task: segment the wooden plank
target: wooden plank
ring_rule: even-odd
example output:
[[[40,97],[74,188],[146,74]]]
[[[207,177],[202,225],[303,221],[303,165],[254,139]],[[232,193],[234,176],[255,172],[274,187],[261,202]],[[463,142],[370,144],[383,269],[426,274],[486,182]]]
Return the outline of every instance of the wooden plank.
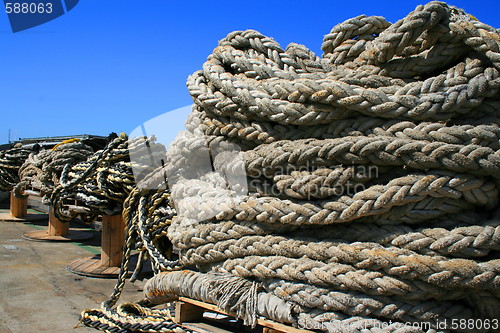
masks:
[[[103,267],[101,264],[100,258],[95,257],[90,257],[86,258],[78,259],[72,262],[67,266],[68,270],[76,274],[87,276],[104,276],[109,274],[108,270],[112,269],[116,270],[119,268],[113,267],[114,268],[107,267]]]
[[[102,216],[102,231],[101,254],[101,265],[108,267],[120,267],[122,259],[124,242],[125,242],[125,226],[124,221],[121,215],[114,216]]]
[[[84,270],[89,264],[86,262],[82,260],[78,260],[77,262],[76,260],[72,263],[74,263],[74,266],[72,268],[76,270]]]
[[[181,301],[177,301],[175,307],[175,316],[174,321],[179,324],[190,321],[199,321],[203,319],[204,309],[196,305]]]
[[[268,319],[258,318],[257,321],[258,325],[271,329],[273,329],[268,331],[269,332],[298,333],[312,333],[312,331],[300,329],[295,328],[291,326],[273,321]],[[188,303],[198,307],[206,309],[210,311],[221,313],[233,317],[237,317],[236,312],[227,312],[219,308],[215,305],[185,297],[179,297],[179,301],[176,303]],[[176,307],[175,315],[177,316],[178,311]]]
[[[104,274],[104,271],[109,267],[104,267],[101,265],[97,263],[92,266],[89,266],[89,271],[94,274]]]
[[[179,301],[182,302],[189,303],[197,306],[214,312],[218,312],[226,315],[236,317],[236,313],[232,312],[227,312],[219,308],[215,305],[213,304],[207,303],[189,298],[185,297],[179,297]]]
[[[18,198],[15,196],[13,191],[11,191],[10,196],[10,212],[11,216],[18,218],[22,218],[26,216],[27,214],[27,201],[28,201],[27,197],[25,198]]]
[[[311,331],[307,330],[300,329],[280,323],[267,319],[258,319],[257,321],[259,325],[263,326],[267,328],[272,329],[273,330],[268,332],[273,332],[294,333],[312,333]]]
[[[265,327],[263,327],[263,329],[262,333],[280,333],[283,331],[279,331],[271,328]]]
[[[102,271],[103,274],[110,275],[115,274],[119,274],[120,270],[120,267],[108,267]]]
[[[49,236],[64,236],[68,234],[69,232],[69,223],[64,223],[59,221],[55,216],[51,207],[49,207],[49,215],[48,228],[47,232]]]
[[[189,322],[191,323],[183,323],[182,326],[191,330],[198,333],[233,333],[236,331],[232,330],[230,331],[222,328],[205,323],[201,322],[197,323],[193,323]]]
[[[67,265],[67,269],[74,274],[86,276],[108,278],[114,278],[120,273],[121,267],[116,267],[102,266],[100,256],[94,256],[85,258],[77,259]],[[130,260],[131,267],[135,266],[137,262],[138,254],[133,254]],[[127,273],[127,276],[131,276],[132,272],[130,269]],[[146,270],[145,273],[152,273],[152,270]]]

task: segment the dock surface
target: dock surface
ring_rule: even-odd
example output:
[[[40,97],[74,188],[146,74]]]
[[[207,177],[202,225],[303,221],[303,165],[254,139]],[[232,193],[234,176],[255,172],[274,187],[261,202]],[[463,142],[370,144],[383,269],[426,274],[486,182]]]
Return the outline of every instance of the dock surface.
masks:
[[[113,290],[116,279],[100,279],[77,276],[66,271],[66,265],[76,259],[88,256],[99,252],[99,236],[97,232],[93,241],[62,243],[29,241],[22,238],[23,233],[43,228],[47,225],[47,221],[41,221],[36,224],[17,222],[0,222],[0,333],[61,332],[96,332],[95,330],[81,325],[74,329],[73,327],[78,324],[80,312],[88,308],[98,308],[101,302],[107,299]],[[119,302],[134,302],[140,300],[143,296],[142,290],[143,282],[139,281],[133,284],[128,281]]]

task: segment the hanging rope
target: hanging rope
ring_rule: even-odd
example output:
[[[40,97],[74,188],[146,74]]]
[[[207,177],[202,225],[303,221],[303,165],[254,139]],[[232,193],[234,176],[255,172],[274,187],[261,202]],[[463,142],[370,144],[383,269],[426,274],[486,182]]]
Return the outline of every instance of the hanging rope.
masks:
[[[175,324],[168,310],[157,310],[152,308],[157,304],[146,299],[137,303],[119,304],[117,308],[113,308],[120,296],[127,279],[130,265],[131,252],[135,249],[139,250],[140,254],[136,268],[131,277],[131,282],[138,278],[144,262],[147,258],[151,258],[153,270],[157,273],[175,266],[176,262],[172,260],[172,245],[166,236],[168,228],[175,213],[170,202],[170,190],[166,187],[162,173],[150,172],[142,183],[143,189],[136,187],[129,194],[123,205],[123,215],[126,226],[124,251],[118,281],[112,294],[108,300],[103,302],[100,309],[87,309],[81,313],[81,322],[88,326],[107,332],[193,332],[176,324]],[[164,190],[146,190],[152,182]]]

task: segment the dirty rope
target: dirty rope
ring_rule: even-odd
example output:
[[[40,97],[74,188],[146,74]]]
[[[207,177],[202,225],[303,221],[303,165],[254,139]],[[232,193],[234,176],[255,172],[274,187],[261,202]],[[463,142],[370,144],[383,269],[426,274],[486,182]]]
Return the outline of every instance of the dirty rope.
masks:
[[[285,51],[272,39],[252,30],[233,32],[221,41],[200,70],[188,78],[188,87],[195,104],[185,130],[169,148],[170,160],[165,170],[172,175],[177,170],[188,171],[175,179],[167,204],[178,210],[164,212],[171,224],[152,236],[155,218],[146,220],[156,208],[136,193],[128,198],[129,221],[147,242],[165,232],[179,259],[154,246],[147,249],[159,271],[182,268],[193,270],[184,277],[167,278],[171,273],[156,275],[147,292],[151,295],[184,295],[218,303],[230,290],[236,295],[250,283],[256,283],[253,297],[241,291],[239,316],[251,325],[261,313],[252,303],[262,293],[273,295],[290,306],[290,325],[330,332],[380,332],[417,332],[433,330],[402,326],[404,322],[436,324],[438,320],[491,319],[500,317],[500,231],[497,208],[500,171],[499,135],[500,36],[497,30],[478,21],[461,10],[441,2],[429,2],[392,25],[380,16],[359,16],[337,25],[324,39],[322,59],[302,45],[290,44]],[[200,176],[186,152],[202,155],[209,151],[215,171]],[[228,186],[228,179],[244,167],[248,190],[242,194],[240,186]],[[224,286],[206,283],[216,275],[232,276]],[[227,160],[227,146],[235,145],[242,151]],[[118,285],[111,301],[105,304],[104,312],[116,302],[120,289]],[[120,316],[118,326],[128,322],[127,316]],[[266,298],[274,306],[276,298]]]

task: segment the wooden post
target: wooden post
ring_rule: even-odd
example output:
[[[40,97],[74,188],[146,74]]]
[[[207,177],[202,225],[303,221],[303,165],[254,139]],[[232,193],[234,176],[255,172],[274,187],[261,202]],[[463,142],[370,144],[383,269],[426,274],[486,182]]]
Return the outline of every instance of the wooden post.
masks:
[[[180,324],[185,322],[194,321],[201,321],[203,318],[204,310],[202,307],[181,301],[177,301],[175,305],[175,317],[174,319],[175,323]]]
[[[102,221],[102,232],[101,255],[101,265],[107,267],[120,267],[123,254],[123,248],[125,240],[125,224],[122,215],[117,215],[115,216],[103,216]]]
[[[27,192],[34,192],[30,190],[31,191],[24,191],[25,197],[19,198],[14,195],[14,191],[10,191],[10,207],[9,211],[0,212],[0,221],[25,222],[32,221],[47,220],[47,214],[33,213],[28,213],[28,199],[27,195],[32,195]]]
[[[125,225],[123,217],[120,215],[115,216],[102,216],[102,229],[101,248],[100,255],[75,260],[67,265],[67,269],[72,273],[85,276],[112,278],[116,277],[120,272],[123,254],[123,249],[125,241]],[[131,267],[137,263],[137,256],[131,257]]]
[[[93,237],[92,233],[81,230],[69,230],[69,222],[65,223],[58,220],[54,214],[53,208],[49,206],[48,223],[48,228],[45,230],[37,230],[25,233],[22,237],[28,240],[39,241],[77,241],[89,239]]]
[[[11,191],[10,196],[10,213],[12,217],[19,218],[24,218],[27,214],[27,201],[28,201],[27,197],[23,198],[18,198],[14,195],[14,191]]]
[[[47,234],[50,236],[64,236],[68,235],[69,231],[69,223],[63,223],[58,220],[54,215],[52,207],[49,207],[49,217]]]

